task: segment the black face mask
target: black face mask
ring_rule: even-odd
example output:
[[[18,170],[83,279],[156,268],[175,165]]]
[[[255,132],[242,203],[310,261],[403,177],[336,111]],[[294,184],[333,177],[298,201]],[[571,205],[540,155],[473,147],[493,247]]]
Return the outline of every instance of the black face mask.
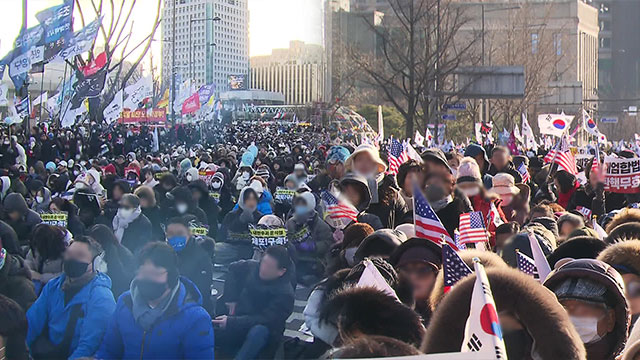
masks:
[[[508,358],[516,360],[521,359],[526,359],[531,357],[531,348],[532,340],[526,330],[522,329],[520,330],[516,330],[508,331],[504,332],[503,336],[507,353]]]
[[[167,283],[161,283],[146,279],[140,279],[136,281],[136,285],[141,296],[144,300],[149,301],[157,299],[164,293],[168,286]]]
[[[69,259],[64,261],[63,265],[63,269],[66,275],[71,278],[76,278],[82,276],[87,270],[89,263],[82,262],[75,259]]]

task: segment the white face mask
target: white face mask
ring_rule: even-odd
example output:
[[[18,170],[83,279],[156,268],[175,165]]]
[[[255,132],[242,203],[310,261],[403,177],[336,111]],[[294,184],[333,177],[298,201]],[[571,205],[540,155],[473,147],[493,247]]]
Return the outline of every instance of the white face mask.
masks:
[[[42,196],[36,196],[35,200],[36,200],[37,203],[42,203],[44,201],[44,197]]]
[[[480,188],[478,187],[474,187],[472,188],[468,188],[462,189],[462,192],[468,197],[472,197],[478,195],[480,192]]]
[[[103,273],[107,273],[108,269],[106,261],[104,259],[104,253],[100,255],[95,258],[94,263],[94,269],[99,272]]]
[[[186,213],[188,209],[188,205],[183,203],[181,203],[176,205],[176,210],[181,214],[182,214]]]
[[[128,218],[133,214],[134,210],[135,209],[127,209],[122,208],[118,209],[118,215],[119,217],[124,219]]]
[[[243,172],[242,177],[244,180],[248,180],[250,176],[251,175],[247,172]]]
[[[221,183],[219,182],[213,182],[212,184],[212,188],[215,189],[219,189],[221,187]]]
[[[76,177],[77,176],[81,173],[77,170],[74,170],[73,173]]]
[[[193,181],[192,180],[192,176],[189,174],[186,175],[186,180],[189,182]]]
[[[584,344],[592,343],[598,341],[602,338],[597,332],[597,326],[600,319],[593,317],[580,317],[570,316],[570,319]]]

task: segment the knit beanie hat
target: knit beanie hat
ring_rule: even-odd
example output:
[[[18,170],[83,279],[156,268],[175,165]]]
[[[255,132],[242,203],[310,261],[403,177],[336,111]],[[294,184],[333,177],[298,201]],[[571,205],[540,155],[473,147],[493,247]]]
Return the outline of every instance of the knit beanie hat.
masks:
[[[343,248],[358,247],[363,240],[368,236],[374,232],[374,230],[369,224],[363,223],[354,223],[347,227],[344,231]]]
[[[456,183],[459,184],[466,182],[470,182],[475,183],[482,185],[481,177],[481,173],[479,167],[477,163],[474,158],[468,157],[464,157],[460,162],[458,169]]]

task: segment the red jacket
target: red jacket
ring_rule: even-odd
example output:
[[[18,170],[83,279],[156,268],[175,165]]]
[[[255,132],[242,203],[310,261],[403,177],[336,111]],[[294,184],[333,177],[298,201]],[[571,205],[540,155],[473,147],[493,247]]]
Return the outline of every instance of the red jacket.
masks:
[[[488,221],[491,210],[491,204],[493,203],[498,212],[499,215],[502,222],[507,222],[505,215],[497,202],[497,199],[492,200],[492,199],[476,195],[469,198],[472,204],[474,211],[481,211],[490,236],[489,240],[492,248],[495,246],[495,231],[497,227],[493,221]]]

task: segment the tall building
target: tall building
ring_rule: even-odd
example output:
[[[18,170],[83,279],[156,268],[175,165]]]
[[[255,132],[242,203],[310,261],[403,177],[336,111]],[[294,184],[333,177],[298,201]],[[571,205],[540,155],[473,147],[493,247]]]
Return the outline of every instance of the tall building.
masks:
[[[350,0],[325,0],[324,5],[323,40],[326,67],[325,72],[325,101],[330,103],[350,94],[362,94],[371,92],[362,91],[366,86],[359,82],[354,80],[347,64],[348,51],[353,48],[364,54],[377,55],[379,51],[379,44],[380,40],[369,24],[380,25],[385,14],[376,10],[352,11]],[[359,98],[354,102],[362,102],[364,98]]]
[[[249,16],[247,0],[165,0],[162,18],[162,75],[164,84],[169,84],[171,80],[173,33],[173,10],[175,5],[176,12],[175,16],[176,34],[175,69],[177,83],[190,79],[196,87],[207,84],[215,84],[218,92],[228,90],[228,76],[233,75],[246,75],[249,67],[248,54],[249,50],[248,31]]]
[[[456,36],[482,35],[481,29],[485,27],[485,65],[525,65],[525,73],[533,71],[544,78],[542,85],[546,89],[540,92],[545,95],[537,108],[538,112],[545,111],[577,111],[586,104],[583,100],[591,100],[597,97],[598,79],[598,9],[581,0],[520,1],[512,0],[454,0],[458,6],[462,6],[469,21],[464,24]],[[512,54],[511,49],[521,49],[523,53],[519,53],[509,59],[506,54]],[[536,61],[538,68],[526,68],[535,61],[530,59],[537,56],[540,60]],[[481,40],[476,42],[479,55]]]
[[[323,101],[324,87],[323,75],[324,71],[323,50],[322,45],[306,44],[301,41],[291,41],[288,49],[273,49],[271,55],[251,57],[250,85],[252,89],[258,89],[277,92],[284,94],[286,104],[306,104]]]

